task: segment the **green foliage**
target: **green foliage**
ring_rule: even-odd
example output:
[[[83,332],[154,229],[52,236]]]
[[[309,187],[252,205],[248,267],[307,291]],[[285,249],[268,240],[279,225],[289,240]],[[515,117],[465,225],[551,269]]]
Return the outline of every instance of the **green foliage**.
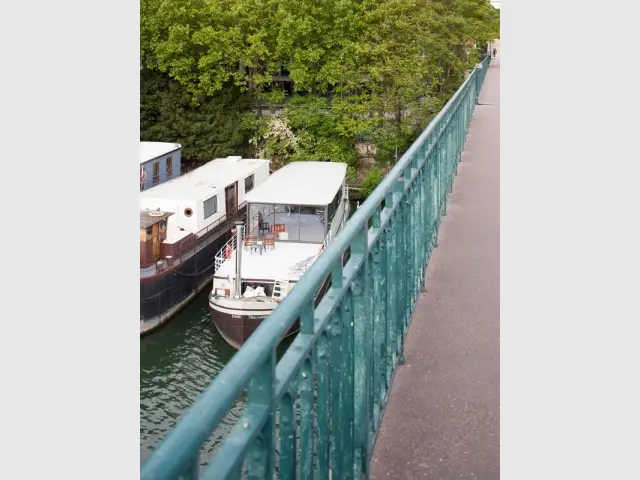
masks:
[[[281,114],[277,114],[264,118],[257,122],[257,135],[250,140],[255,149],[255,156],[261,158],[268,158],[271,162],[271,167],[275,169],[282,167],[291,161],[291,157],[296,151],[298,143],[298,138],[293,131],[289,120],[286,115]]]
[[[242,98],[237,91],[231,88],[224,90],[195,106],[191,95],[184,87],[159,72],[144,71],[141,86],[140,125],[141,139],[151,141],[173,141],[183,145],[183,157],[186,161],[193,160],[201,160],[205,161],[238,153],[243,147],[253,126],[248,124],[242,113]]]
[[[383,180],[383,175],[379,169],[374,169],[366,176],[362,184],[362,195],[364,198],[368,197],[379,184]]]
[[[351,172],[357,172],[361,161],[356,149],[357,142],[372,142],[378,164],[384,166],[399,157],[453,93],[480,57],[473,44],[480,46],[499,37],[499,12],[484,0],[299,0],[293,3],[280,0],[141,0],[141,129],[143,138],[178,141],[184,145],[185,156],[203,161],[215,155],[248,152],[271,159],[275,169],[291,161],[335,161],[348,163]],[[287,99],[284,92],[271,78],[283,65],[289,70],[296,94]],[[280,115],[261,118],[263,104],[274,113],[284,101],[285,109]]]

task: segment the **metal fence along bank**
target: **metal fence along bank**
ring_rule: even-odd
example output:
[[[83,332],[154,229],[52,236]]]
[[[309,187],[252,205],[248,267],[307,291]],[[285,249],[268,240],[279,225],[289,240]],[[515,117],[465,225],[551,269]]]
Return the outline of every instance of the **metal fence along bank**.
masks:
[[[369,464],[397,365],[403,363],[403,345],[416,301],[424,285],[426,268],[437,241],[439,226],[463,150],[466,135],[490,59],[486,56],[480,66],[473,70],[447,104],[362,205],[273,314],[266,319],[141,467],[142,480],[201,478],[216,480],[245,478],[258,479],[367,479]],[[200,449],[235,401],[246,390],[247,408],[206,468],[200,469]],[[275,353],[280,340],[299,318],[301,330],[278,362]],[[332,286],[316,306],[314,294],[329,275]]]

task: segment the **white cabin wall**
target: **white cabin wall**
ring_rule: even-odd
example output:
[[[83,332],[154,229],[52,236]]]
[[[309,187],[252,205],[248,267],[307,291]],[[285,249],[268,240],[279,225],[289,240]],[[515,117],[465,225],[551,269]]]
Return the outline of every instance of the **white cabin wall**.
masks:
[[[155,197],[148,197],[141,196],[139,201],[140,209],[156,210],[158,208],[163,211],[175,213],[168,218],[168,229],[181,228],[188,232],[196,233],[208,227],[226,215],[225,195],[225,188],[218,188],[211,190],[217,197],[217,212],[206,220],[204,217],[204,200],[208,199],[187,201],[167,198],[168,199],[162,199]],[[269,162],[261,162],[254,172],[254,188],[263,183],[269,176]],[[248,174],[237,180],[238,184],[238,205],[245,203],[244,180]],[[187,208],[191,208],[194,214],[190,217],[186,217],[183,211]],[[233,169],[233,164],[228,167]]]
[[[220,190],[214,195],[217,196],[217,212],[208,218],[204,219],[204,201],[212,197],[209,197],[203,200],[198,202],[197,218],[198,220],[198,231],[206,228],[217,221],[221,218],[226,214],[224,190]]]
[[[180,202],[179,209],[176,216],[177,217],[176,226],[182,228],[191,233],[195,233],[199,230],[198,219],[198,207],[197,202]],[[184,212],[186,208],[191,208],[192,212],[191,217],[187,217]]]
[[[254,189],[263,183],[269,176],[269,172],[270,162],[265,162],[260,164],[254,173]],[[246,175],[243,179],[238,181],[239,198],[238,205],[240,205],[245,202],[245,184],[244,180],[250,175]]]
[[[162,211],[175,213],[167,218],[167,225],[169,229],[178,228],[184,228],[187,232],[195,233],[198,227],[197,218],[198,211],[196,207],[195,203],[185,202],[180,202],[176,204],[175,200],[169,200],[153,198],[140,198],[139,206],[141,210],[155,210],[159,208]],[[193,214],[190,218],[184,215],[184,210],[191,207]]]
[[[261,165],[260,165],[255,174],[255,179],[254,188],[265,181],[266,181],[269,176],[269,172],[270,164],[271,163],[267,162]]]

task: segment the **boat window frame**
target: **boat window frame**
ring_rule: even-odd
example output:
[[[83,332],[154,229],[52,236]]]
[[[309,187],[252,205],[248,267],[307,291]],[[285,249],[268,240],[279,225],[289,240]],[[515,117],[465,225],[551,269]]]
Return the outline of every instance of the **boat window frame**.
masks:
[[[322,210],[324,219],[323,226],[323,235],[322,239],[316,240],[301,240],[300,237],[299,230],[297,239],[291,239],[283,240],[276,238],[277,242],[307,243],[312,244],[322,244],[326,238],[329,230],[329,222],[327,221],[328,205],[285,204],[276,204],[268,202],[249,202],[247,206],[247,218],[248,222],[253,222],[248,224],[248,231],[245,235],[253,234],[253,227],[257,228],[257,223],[252,220],[257,214],[253,208],[256,205],[271,206],[270,212],[267,218],[262,218],[263,222],[267,221],[271,223],[276,223],[275,218],[276,206],[287,206],[296,207],[298,212],[293,215],[298,215],[297,224],[300,225],[300,212],[302,207],[315,208],[316,210]]]
[[[218,194],[214,194],[214,195],[202,201],[203,207],[203,215],[205,220],[218,213],[218,202],[217,198]],[[213,205],[210,212],[207,211],[208,202],[212,201],[213,199]]]
[[[344,198],[344,188],[342,183],[339,190],[336,193],[331,203],[327,207],[326,217],[328,220],[326,225],[331,225],[336,214],[340,207],[340,205]]]

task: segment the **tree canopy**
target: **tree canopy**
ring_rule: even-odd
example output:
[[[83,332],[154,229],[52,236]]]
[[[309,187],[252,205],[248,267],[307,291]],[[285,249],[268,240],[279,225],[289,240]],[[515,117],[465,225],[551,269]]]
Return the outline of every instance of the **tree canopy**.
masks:
[[[347,162],[353,175],[370,167],[363,175],[378,179],[380,168],[394,161],[397,149],[401,154],[455,91],[472,65],[480,59],[478,49],[499,36],[499,11],[483,0],[314,0],[141,0],[141,138],[150,140],[175,141],[183,144],[185,158],[203,162],[229,153],[265,155],[278,167],[290,161],[317,160]],[[272,78],[285,68],[293,82],[294,95],[285,95],[282,85]],[[285,109],[276,115],[262,116],[262,106],[283,103]],[[367,145],[368,157],[362,154],[362,145]]]

